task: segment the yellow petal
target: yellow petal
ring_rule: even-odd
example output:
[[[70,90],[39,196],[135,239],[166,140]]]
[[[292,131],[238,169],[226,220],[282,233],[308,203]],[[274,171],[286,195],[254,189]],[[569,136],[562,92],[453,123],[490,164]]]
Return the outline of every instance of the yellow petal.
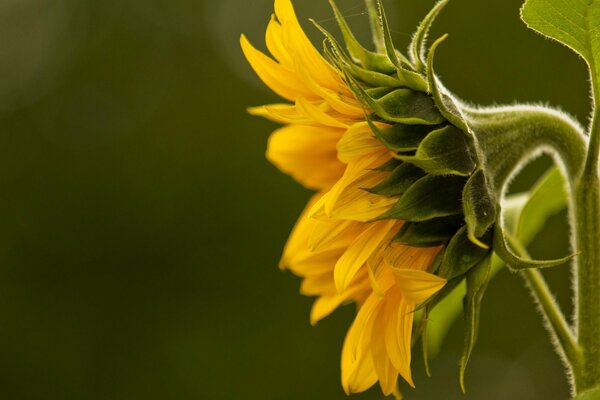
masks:
[[[374,320],[380,305],[379,299],[374,296],[369,296],[359,311],[354,321],[349,330],[343,345],[341,361],[341,370],[342,386],[347,394],[364,391],[377,382],[377,375],[374,367],[369,345],[370,345],[371,333]]]
[[[267,158],[277,166],[282,171],[289,174],[306,187],[318,189],[330,187],[343,175],[344,165],[337,160],[335,146],[343,132],[339,129],[298,125],[290,125],[274,132],[269,140]]]
[[[278,19],[282,24],[288,23],[292,25],[299,25],[291,0],[275,0],[274,5],[275,12]]]
[[[387,352],[385,341],[385,337],[382,333],[386,331],[389,322],[387,313],[381,310],[374,325],[374,330],[380,334],[373,335],[371,341],[372,355],[375,369],[377,373],[381,389],[384,395],[387,396],[391,395],[397,388],[397,382],[398,372],[391,362]]]
[[[283,104],[273,104],[262,106],[249,108],[248,112],[252,115],[258,116],[272,120],[272,121],[284,124],[289,124],[310,125],[314,123],[314,121],[299,113],[298,112],[295,105]]]
[[[361,204],[368,208],[372,207],[375,203],[384,202],[391,202],[387,197],[372,195],[365,191],[366,185],[378,183],[385,175],[376,171],[372,171],[372,169],[382,164],[384,159],[384,153],[380,152],[369,156],[360,158],[349,164],[345,170],[341,179],[339,179],[315,206],[311,212],[312,217],[323,215],[331,217],[335,208],[342,195],[344,195],[344,203],[352,209],[354,203],[356,204],[358,199],[367,200]],[[336,216],[336,218],[343,219],[353,219],[346,213],[344,217]],[[381,214],[381,212],[368,219],[364,218],[355,220],[367,221]],[[365,210],[361,209],[369,214],[369,209]]]
[[[315,253],[306,250],[301,252],[296,253],[293,257],[289,257],[289,262],[285,266],[290,269],[293,273],[299,276],[305,276],[309,274],[313,274],[329,272],[333,271],[337,262],[345,250],[345,248],[341,248]]]
[[[407,246],[396,243],[393,243],[387,247],[384,257],[385,261],[393,268],[411,269],[428,270],[433,264],[437,256],[442,249],[441,245],[437,247],[423,248]],[[325,196],[323,196],[313,207],[313,208],[322,201]]]
[[[307,239],[312,231],[314,222],[309,216],[309,212],[312,208],[322,197],[323,193],[318,193],[313,195],[305,207],[292,230],[285,246],[280,264],[281,269],[288,266],[293,259],[297,258],[298,255],[306,252]]]
[[[347,89],[346,85],[340,80],[335,89],[328,88],[318,83],[306,68],[297,54],[294,59],[294,68],[301,77],[305,85],[311,92],[325,100],[332,108],[342,114],[354,119],[359,119],[364,118],[365,111],[362,105],[353,97],[349,97],[343,94]]]
[[[316,295],[320,296],[315,302],[311,310],[311,324],[314,325],[320,320],[327,316],[339,306],[350,301],[360,302],[369,295],[370,291],[369,285],[364,273],[359,273],[346,291],[342,294],[338,294],[333,282],[333,273],[329,274],[327,282],[320,282],[320,292]],[[317,285],[315,281],[315,285],[310,287],[310,290],[315,290]],[[302,285],[303,289],[308,278],[305,278]]]
[[[277,94],[286,99],[294,101],[297,96],[303,96],[311,99],[315,98],[314,94],[304,86],[295,73],[279,64],[252,46],[245,36],[242,34],[240,41],[242,49],[246,58],[262,81]]]
[[[308,240],[308,247],[313,251],[317,251],[326,249],[331,245],[341,240],[347,243],[351,238],[355,237],[362,224],[352,221],[324,220],[315,220],[314,227],[312,232]]]
[[[302,61],[302,65],[293,69],[306,71],[321,85],[333,88],[337,86],[341,80],[338,74],[316,49],[307,37],[298,21],[290,0],[277,0],[275,3],[275,12],[278,19],[281,24],[281,32],[278,32],[281,40],[288,51],[289,55],[286,60],[288,63],[290,57],[297,57]]]
[[[330,214],[331,218],[368,222],[380,216],[390,209],[398,200],[398,198],[381,196],[370,193],[363,189],[373,187],[380,182],[382,173],[375,171],[369,171],[360,178],[347,186],[338,198]]]
[[[369,125],[365,122],[361,123],[357,123],[350,127],[339,142],[337,146],[338,152],[338,157],[342,162],[349,163],[358,158],[367,156],[385,149],[381,142],[374,136]],[[378,127],[384,128],[386,125],[377,123]]]
[[[339,260],[335,267],[334,276],[336,287],[340,293],[344,291],[360,268],[364,266],[369,257],[383,245],[388,241],[390,231],[394,226],[396,221],[383,221],[370,224],[368,228],[358,236]]]
[[[288,50],[283,42],[283,36],[282,29],[280,23],[276,20],[275,15],[272,15],[265,34],[265,40],[268,50],[279,63],[290,66],[293,63]]]
[[[394,268],[393,270],[396,277],[396,284],[405,300],[411,304],[418,304],[423,302],[428,299],[444,287],[446,283],[446,280],[435,275],[419,270]]]
[[[325,126],[335,127],[345,129],[348,127],[348,124],[339,119],[337,119],[323,111],[312,103],[305,99],[299,96],[296,101],[296,106],[299,112],[303,115],[308,119]]]
[[[387,351],[391,361],[395,368],[404,379],[414,388],[410,366],[411,362],[411,340],[413,324],[413,309],[408,306],[405,301],[402,301],[400,294],[394,290],[390,290],[386,296],[386,320],[388,321],[384,333]]]

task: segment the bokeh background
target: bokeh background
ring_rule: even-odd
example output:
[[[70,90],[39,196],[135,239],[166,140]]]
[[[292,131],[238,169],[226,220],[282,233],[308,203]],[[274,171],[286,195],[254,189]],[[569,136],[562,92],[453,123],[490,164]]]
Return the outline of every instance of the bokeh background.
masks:
[[[354,311],[349,305],[312,328],[307,321],[311,300],[298,295],[299,279],[276,268],[287,234],[310,194],[263,159],[267,137],[275,124],[247,116],[245,107],[278,101],[254,75],[240,53],[238,41],[242,31],[262,49],[265,28],[272,9],[272,0],[0,0],[0,397],[13,400],[293,399],[345,399],[339,383],[339,352]],[[584,122],[590,110],[584,64],[567,50],[528,31],[517,16],[521,0],[453,0],[441,16],[432,35],[451,34],[439,51],[437,69],[447,86],[463,98],[478,103],[542,102],[558,105]],[[462,343],[460,318],[450,331],[443,353],[432,362],[433,378],[426,378],[418,354],[414,364],[418,391],[406,390],[407,399],[564,400],[569,394],[559,359],[553,353],[535,309],[519,277],[504,271],[491,284],[483,305],[480,338],[467,375],[467,396],[459,393],[457,363]],[[398,44],[405,47],[413,28],[434,1],[384,0]],[[565,214],[554,217],[531,249],[534,254],[549,257],[567,253]],[[308,32],[320,43],[319,36],[306,20],[311,16],[332,30],[335,26],[325,0],[296,0],[299,15]],[[568,267],[546,273],[565,309],[570,309]],[[367,26],[361,0],[339,0],[339,6],[355,27]],[[543,159],[529,167],[513,186],[523,190],[549,163]],[[381,399],[377,388],[355,399]]]

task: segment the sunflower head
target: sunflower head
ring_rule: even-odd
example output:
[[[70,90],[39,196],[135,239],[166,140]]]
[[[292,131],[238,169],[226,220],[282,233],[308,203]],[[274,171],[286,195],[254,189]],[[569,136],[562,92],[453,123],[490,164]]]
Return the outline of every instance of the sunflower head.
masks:
[[[454,287],[465,279],[474,268],[489,259],[493,228],[498,212],[498,196],[488,182],[476,136],[469,127],[469,122],[461,113],[461,105],[439,82],[434,72],[433,61],[436,48],[445,39],[446,34],[427,48],[428,32],[435,18],[448,1],[439,1],[414,33],[407,56],[395,49],[381,1],[376,1],[372,17],[372,30],[378,51],[368,51],[356,39],[335,3],[330,0],[346,46],[341,46],[331,33],[315,23],[326,37],[325,53],[364,107],[366,120],[374,136],[387,148],[392,158],[378,169],[389,173],[376,185],[365,189],[370,193],[396,200],[393,205],[375,220],[401,220],[405,222],[392,240],[413,247],[444,246],[432,271],[450,282],[432,301],[432,306]]]
[[[481,298],[491,274],[491,250],[495,221],[499,211],[499,194],[490,183],[478,141],[462,111],[462,104],[439,83],[432,66],[435,50],[445,36],[427,46],[427,36],[432,23],[448,0],[441,0],[425,18],[414,34],[406,56],[395,48],[380,0],[366,0],[376,50],[368,50],[359,43],[335,3],[330,0],[343,40],[343,45],[330,33],[313,21],[325,38],[323,55],[314,48],[302,30],[289,0],[275,0],[275,13],[267,28],[266,43],[273,58],[258,51],[242,36],[242,48],[249,62],[264,82],[282,97],[294,104],[277,104],[252,108],[249,112],[286,124],[271,136],[267,156],[274,164],[306,186],[318,191],[305,210],[288,241],[281,264],[304,279],[301,290],[305,294],[318,297],[311,314],[313,324],[344,303],[355,302],[358,306],[358,314],[348,333],[342,354],[342,383],[347,393],[363,391],[378,381],[385,395],[397,393],[396,380],[399,375],[413,386],[410,367],[413,338],[426,332],[427,314],[462,282],[466,282],[465,313],[466,320],[465,349],[461,362],[461,376],[474,344]],[[422,310],[420,323],[413,322],[417,310]]]

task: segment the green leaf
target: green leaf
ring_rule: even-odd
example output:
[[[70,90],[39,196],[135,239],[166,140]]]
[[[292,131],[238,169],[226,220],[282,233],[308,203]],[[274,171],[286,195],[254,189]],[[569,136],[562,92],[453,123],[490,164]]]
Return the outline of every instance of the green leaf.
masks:
[[[387,196],[397,196],[403,194],[407,190],[418,180],[426,175],[424,171],[413,165],[404,163],[396,167],[388,177],[380,184],[372,188],[366,190],[370,193]]]
[[[380,129],[372,123],[371,118],[367,116],[366,119],[371,129],[377,138],[390,150],[396,152],[407,152],[416,150],[426,136],[434,130],[438,128],[438,126],[425,125],[410,125],[398,123],[387,129]]]
[[[361,63],[362,66],[368,70],[372,70],[386,74],[394,73],[396,70],[394,66],[390,61],[386,55],[372,52],[364,48],[357,40],[350,29],[344,17],[333,0],[328,0],[331,6],[335,15],[345,43],[348,50],[353,59]]]
[[[414,221],[418,222],[440,217],[462,214],[461,196],[463,187],[466,182],[464,178],[456,176],[441,176],[427,175],[416,182],[404,193],[398,202],[387,212],[377,219],[401,219],[407,221]]]
[[[479,169],[469,178],[463,192],[463,208],[468,231],[469,239],[474,243],[482,247],[486,247],[478,238],[482,237],[490,228],[496,220],[496,207],[495,202],[490,193],[483,170]]]
[[[461,131],[455,127],[450,125],[438,130],[431,132],[420,144],[414,156],[397,156],[400,160],[414,164],[429,173],[437,175],[449,175],[447,174],[466,176],[470,174],[476,166],[470,155],[469,146],[466,135]]]
[[[469,238],[466,226],[463,226],[453,237],[449,243],[445,251],[440,268],[437,274],[441,277],[449,280],[465,274],[472,268],[481,262],[489,254],[490,250],[481,247],[473,243]],[[489,241],[491,239],[489,234],[485,239]]]
[[[503,211],[506,227],[524,244],[530,243],[540,232],[549,218],[564,209],[567,203],[567,199],[562,176],[557,168],[553,169],[540,179],[530,191],[509,196],[503,203]],[[434,304],[440,303],[429,312],[428,335],[428,352],[431,357],[436,357],[451,326],[462,312],[462,300],[467,292],[465,283],[450,286],[451,280],[442,291],[438,292],[441,296]],[[492,260],[492,270],[494,274],[501,270],[503,263],[501,259],[495,256]],[[449,291],[442,293],[447,287],[451,287]]]
[[[527,0],[521,10],[521,17],[528,27],[547,37],[551,38],[565,45],[583,57],[589,66],[593,77],[600,77],[600,66],[598,58],[600,57],[600,37],[597,30],[600,26],[600,1],[594,0]]]
[[[415,247],[421,247],[436,246],[450,240],[461,226],[463,222],[463,217],[459,215],[457,216],[443,217],[421,222],[405,222],[394,238],[395,241]]]
[[[418,71],[425,72],[425,65],[424,60],[427,58],[424,56],[426,43],[428,34],[431,27],[436,18],[441,11],[447,4],[449,0],[442,0],[437,3],[419,25],[413,37],[409,47],[411,59]]]
[[[491,260],[490,256],[481,262],[467,273],[466,284],[466,295],[464,301],[465,331],[465,337],[463,353],[460,362],[460,385],[464,393],[465,389],[464,379],[466,367],[473,349],[477,340],[478,333],[481,302],[486,289],[492,275]]]

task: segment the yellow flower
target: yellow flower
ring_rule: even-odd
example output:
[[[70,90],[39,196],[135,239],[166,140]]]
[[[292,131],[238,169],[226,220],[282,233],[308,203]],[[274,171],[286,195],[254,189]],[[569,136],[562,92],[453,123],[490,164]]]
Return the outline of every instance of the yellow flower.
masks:
[[[392,160],[392,154],[374,135],[365,118],[365,107],[355,96],[338,70],[323,58],[307,38],[298,21],[290,0],[275,0],[275,14],[269,23],[266,34],[266,43],[272,58],[255,49],[245,37],[241,36],[241,45],[247,59],[260,78],[276,93],[294,104],[275,104],[249,109],[252,114],[262,116],[287,125],[272,134],[266,156],[280,169],[307,187],[319,191],[309,202],[290,236],[281,261],[281,268],[287,268],[304,279],[300,290],[303,294],[317,297],[311,312],[311,323],[315,323],[343,304],[354,301],[359,305],[358,313],[347,335],[342,352],[342,385],[347,393],[364,391],[378,381],[384,394],[397,394],[396,383],[399,374],[413,386],[410,367],[411,355],[411,339],[415,306],[431,297],[445,285],[446,281],[428,272],[442,247],[411,247],[391,241],[405,222],[397,219],[373,221],[392,207],[399,198],[376,195],[364,190],[382,182],[390,173],[379,167]],[[376,121],[378,129],[389,126]]]

